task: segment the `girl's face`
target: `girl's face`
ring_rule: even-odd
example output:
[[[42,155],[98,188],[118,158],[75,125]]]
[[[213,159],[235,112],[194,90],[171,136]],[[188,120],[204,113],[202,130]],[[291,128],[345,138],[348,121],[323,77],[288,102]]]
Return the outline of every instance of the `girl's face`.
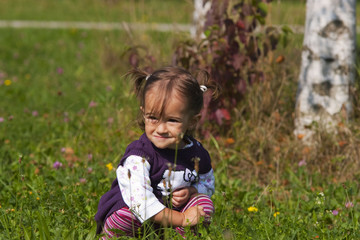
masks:
[[[192,122],[194,118],[187,110],[187,104],[176,94],[172,94],[167,101],[161,117],[158,113],[154,112],[159,106],[158,96],[156,92],[156,88],[152,88],[154,89],[149,89],[145,96],[145,106],[140,108],[143,112],[145,125],[145,131],[146,135],[151,142],[158,148],[162,149],[167,148],[175,149],[178,142],[178,148],[182,148],[185,144],[182,137]]]

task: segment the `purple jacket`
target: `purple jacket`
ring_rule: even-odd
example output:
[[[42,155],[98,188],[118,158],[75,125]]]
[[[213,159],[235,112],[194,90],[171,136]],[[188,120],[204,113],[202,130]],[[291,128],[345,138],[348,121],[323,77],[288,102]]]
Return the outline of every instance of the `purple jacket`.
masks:
[[[163,179],[164,172],[169,169],[168,164],[170,163],[174,163],[175,159],[175,150],[171,149],[160,149],[154,146],[144,133],[139,139],[129,144],[121,160],[119,165],[123,165],[124,161],[131,155],[142,156],[148,161],[151,167],[150,170],[150,175],[151,185],[154,194],[161,203],[165,204],[163,201],[163,195],[161,191],[158,187],[158,185]],[[189,182],[189,186],[197,181],[197,177],[192,174],[192,173],[195,168],[193,158],[200,158],[198,174],[203,174],[207,173],[212,169],[210,157],[208,153],[197,140],[189,136],[185,136],[193,143],[191,146],[184,149],[178,149],[177,154],[176,167],[175,171],[184,171],[184,177],[185,181]],[[113,182],[110,190],[102,196],[98,205],[98,211],[95,216],[95,219],[97,223],[97,233],[100,233],[106,219],[114,212],[126,206],[119,188],[117,177]]]

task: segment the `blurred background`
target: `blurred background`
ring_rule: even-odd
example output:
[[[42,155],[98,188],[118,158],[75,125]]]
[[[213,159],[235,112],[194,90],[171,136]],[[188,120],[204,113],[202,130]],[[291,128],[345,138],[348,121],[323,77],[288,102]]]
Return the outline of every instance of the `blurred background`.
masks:
[[[93,239],[95,234],[94,216],[100,196],[108,189],[115,176],[114,170],[127,145],[141,134],[136,121],[139,108],[130,83],[123,75],[133,67],[141,67],[150,72],[154,68],[173,63],[175,56],[198,63],[202,45],[193,43],[190,32],[193,21],[194,1],[188,0],[0,0],[0,239]],[[359,215],[354,209],[359,198],[359,187],[355,180],[359,177],[359,125],[358,62],[356,63],[357,81],[354,93],[354,121],[344,127],[344,131],[336,136],[319,134],[320,145],[304,146],[293,133],[295,100],[300,66],[306,2],[302,0],[275,0],[265,6],[259,6],[265,14],[257,19],[261,37],[266,26],[286,26],[276,38],[276,47],[253,62],[262,79],[243,89],[229,121],[222,128],[208,122],[204,125],[209,131],[200,131],[197,136],[211,153],[218,186],[214,198],[218,211],[214,217],[214,225],[202,233],[209,239],[245,239],[247,235],[257,239],[280,239],[289,236],[301,239],[318,238],[329,239],[347,235],[354,240],[359,229]],[[325,193],[322,206],[317,205],[319,191]],[[357,23],[360,27],[360,19],[358,15]]]

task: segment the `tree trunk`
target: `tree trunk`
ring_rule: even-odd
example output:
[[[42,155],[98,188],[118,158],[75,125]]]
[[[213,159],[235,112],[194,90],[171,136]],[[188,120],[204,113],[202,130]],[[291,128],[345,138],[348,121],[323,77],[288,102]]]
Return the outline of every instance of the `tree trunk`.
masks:
[[[352,111],[352,103],[350,95],[350,89],[354,83],[355,71],[354,73],[356,38],[356,0],[307,0],[305,33],[303,44],[301,69],[300,73],[295,112],[295,135],[307,142],[311,142],[315,129],[331,132],[336,132],[336,127],[340,122],[348,119]]]
[[[193,26],[191,30],[191,35],[194,39],[198,41],[204,38],[204,28],[206,17],[207,12],[210,10],[211,6],[211,1],[209,0],[194,0],[194,4],[193,21]]]

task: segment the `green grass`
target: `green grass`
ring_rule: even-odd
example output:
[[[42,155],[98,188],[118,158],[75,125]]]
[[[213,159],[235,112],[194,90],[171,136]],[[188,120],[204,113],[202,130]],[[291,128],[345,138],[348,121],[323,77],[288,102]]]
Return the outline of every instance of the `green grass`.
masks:
[[[127,49],[134,44],[144,44],[156,58],[155,67],[169,63],[174,41],[180,37],[169,33],[150,32],[129,34],[121,31],[86,31],[74,29],[66,30],[0,29],[0,160],[0,239],[94,239],[95,229],[94,216],[100,196],[110,188],[116,172],[105,167],[109,163],[116,166],[127,145],[141,134],[135,121],[138,109],[135,97],[130,92],[131,84],[121,76],[129,69]],[[273,52],[274,58],[281,54],[285,56],[285,61],[280,64],[273,62],[263,65],[268,79],[265,83],[249,89],[249,93],[239,107],[240,112],[229,136],[215,136],[209,139],[198,136],[212,156],[216,179],[216,191],[213,198],[216,210],[212,223],[208,229],[200,227],[201,237],[188,236],[188,239],[359,239],[359,205],[360,195],[357,180],[360,176],[358,150],[360,130],[358,126],[359,107],[355,104],[355,119],[336,136],[318,135],[322,140],[318,146],[304,146],[293,135],[293,115],[302,41],[302,36],[293,34],[289,47]],[[159,239],[150,228],[141,239]],[[31,16],[30,8],[24,6],[19,16]],[[182,239],[172,231],[166,231],[166,236],[175,239]],[[58,20],[78,20],[72,16],[58,16]],[[93,18],[79,14],[79,19],[106,20]],[[56,161],[63,164],[58,170],[53,167]],[[11,1],[1,1],[0,5],[10,6]],[[1,16],[11,16],[0,7]],[[34,13],[40,13],[40,7],[34,5]],[[66,6],[69,1],[56,1]],[[307,163],[303,166],[298,165],[303,159]],[[47,17],[41,16],[41,20],[53,15],[49,11]],[[258,211],[249,211],[253,205]],[[229,143],[228,138],[232,138],[235,143]],[[81,1],[73,1],[78,7]]]
[[[193,5],[191,1],[181,0],[172,0],[168,1],[156,0],[128,0],[126,1],[118,0],[32,0],[2,0],[0,3],[0,19],[13,20],[26,20],[81,21],[91,21],[120,22],[124,21],[139,22],[146,22],[187,23],[191,22]]]
[[[30,20],[53,21],[67,21],[120,22],[153,22],[176,23],[191,23],[192,19],[193,2],[189,0],[171,0],[167,1],[157,0],[128,0],[124,1],[118,0],[64,0],[58,1],[50,0],[2,0],[0,3],[0,20]],[[278,1],[274,0],[269,4],[267,22],[269,24],[289,24],[304,25],[305,21],[306,4],[304,0],[294,1],[286,0]],[[357,18],[357,25],[360,25],[360,18],[358,13]],[[357,12],[360,12],[360,3],[357,3]]]
[[[267,24],[274,24],[303,25],[305,24],[306,8],[306,1],[304,0],[292,1],[294,0],[273,0],[269,5],[268,9],[269,13],[267,19]],[[359,13],[360,9],[360,4],[358,1],[356,4],[356,9],[357,13]],[[356,21],[358,27],[360,23],[360,19],[359,14],[357,14]]]

